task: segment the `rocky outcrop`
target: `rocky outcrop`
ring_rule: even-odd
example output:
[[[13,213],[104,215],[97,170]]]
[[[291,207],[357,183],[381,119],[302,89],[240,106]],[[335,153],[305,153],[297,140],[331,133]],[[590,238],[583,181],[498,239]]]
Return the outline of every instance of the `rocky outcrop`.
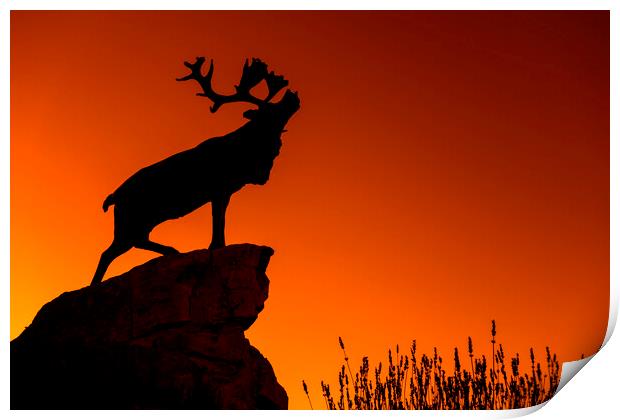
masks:
[[[279,384],[270,363],[245,338],[244,331],[253,324],[267,299],[269,282],[265,272],[273,249],[248,244],[230,246],[214,251],[203,250],[158,258],[99,285],[65,293],[43,306],[29,327],[11,343],[11,409],[53,408],[72,409],[286,409],[288,405],[287,393]]]

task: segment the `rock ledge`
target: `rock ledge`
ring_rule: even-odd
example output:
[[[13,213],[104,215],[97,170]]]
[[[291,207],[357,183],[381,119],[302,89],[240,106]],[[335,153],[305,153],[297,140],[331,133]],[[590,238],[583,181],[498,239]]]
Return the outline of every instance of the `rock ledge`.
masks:
[[[244,243],[212,251],[204,250],[157,258],[99,285],[65,293],[43,306],[29,327],[11,343],[11,409],[183,409],[287,409],[288,395],[277,380],[270,364],[245,338],[244,331],[252,325],[263,308],[268,295],[269,281],[265,273],[273,249]]]

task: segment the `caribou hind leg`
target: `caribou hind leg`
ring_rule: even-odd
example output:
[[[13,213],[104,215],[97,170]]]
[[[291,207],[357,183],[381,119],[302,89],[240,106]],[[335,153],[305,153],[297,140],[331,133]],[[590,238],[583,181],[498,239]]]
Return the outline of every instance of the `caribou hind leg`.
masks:
[[[97,284],[101,282],[106,271],[112,261],[119,256],[128,251],[132,247],[129,243],[124,241],[120,241],[115,238],[111,245],[105,250],[102,254],[95,273],[91,282],[91,286]]]
[[[151,251],[165,255],[179,254],[179,251],[172,247],[164,245],[154,242],[149,239],[145,239],[136,243],[135,246],[137,248]]]
[[[95,273],[91,282],[91,286],[101,282],[106,271],[111,263],[114,259],[128,251],[132,246],[128,241],[119,241],[116,237],[113,242],[102,254]],[[133,246],[137,248],[148,250],[159,253],[163,255],[177,254],[180,252],[172,247],[156,243],[147,239],[136,242]]]

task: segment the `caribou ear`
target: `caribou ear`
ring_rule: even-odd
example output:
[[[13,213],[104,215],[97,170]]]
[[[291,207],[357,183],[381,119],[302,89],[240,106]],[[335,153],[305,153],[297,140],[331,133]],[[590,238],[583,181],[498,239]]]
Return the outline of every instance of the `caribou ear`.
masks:
[[[249,109],[251,110],[248,110],[243,113],[243,117],[249,120],[251,120],[255,117],[256,117],[258,110],[254,109]]]

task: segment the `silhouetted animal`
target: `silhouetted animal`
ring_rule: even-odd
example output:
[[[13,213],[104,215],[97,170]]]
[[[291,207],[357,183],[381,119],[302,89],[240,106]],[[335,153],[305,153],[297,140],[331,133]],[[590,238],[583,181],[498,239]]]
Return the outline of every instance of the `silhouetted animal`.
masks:
[[[210,249],[225,247],[225,213],[231,195],[247,184],[265,184],[281,146],[281,135],[287,122],[301,105],[297,94],[287,89],[279,103],[270,103],[274,96],[289,83],[283,77],[268,71],[265,63],[258,59],[246,60],[240,82],[234,94],[222,95],[213,91],[211,84],[213,73],[213,60],[206,76],[201,75],[205,57],[198,57],[194,63],[185,62],[191,73],[177,81],[196,80],[204,91],[196,95],[207,97],[213,102],[210,112],[215,112],[224,104],[234,102],[245,102],[257,105],[257,109],[246,110],[243,115],[250,121],[232,133],[207,140],[194,147],[140,170],[128,179],[104,201],[102,210],[106,211],[110,205],[114,205],[114,241],[102,254],[91,284],[99,284],[112,260],[134,247],[165,254],[177,253],[177,249],[150,241],[149,235],[153,228],[164,221],[184,216],[207,203],[212,202],[213,231]],[[264,80],[267,84],[268,94],[264,100],[251,95],[250,90]]]

